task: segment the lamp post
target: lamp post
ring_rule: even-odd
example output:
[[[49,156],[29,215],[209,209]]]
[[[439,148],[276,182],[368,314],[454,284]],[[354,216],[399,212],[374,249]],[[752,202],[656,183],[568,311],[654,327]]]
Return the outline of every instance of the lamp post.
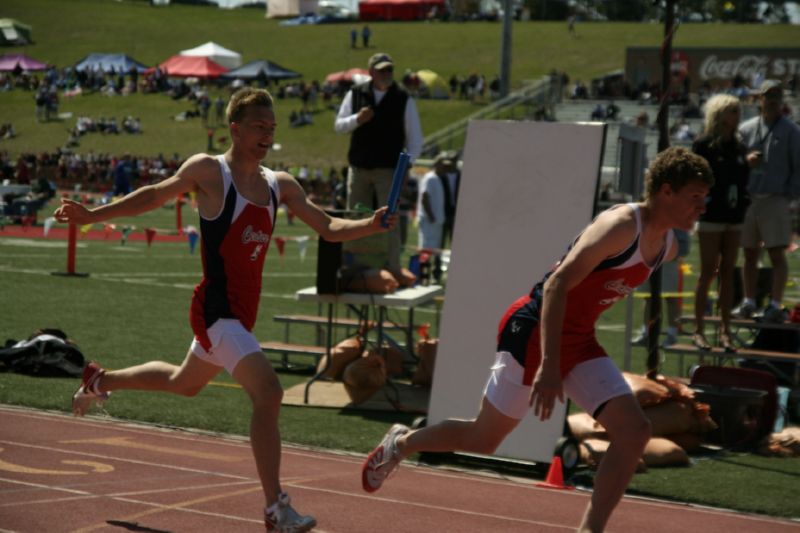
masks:
[[[503,10],[504,8],[502,31],[501,58],[500,87],[500,98],[505,97],[509,94],[510,88],[511,45],[512,39],[512,0],[503,0]]]
[[[676,0],[666,0],[665,7],[665,19],[664,38],[661,49],[661,63],[662,71],[660,104],[657,119],[659,130],[658,152],[665,150],[670,146],[668,118],[669,110],[671,71],[672,39],[675,31],[675,19],[674,15]],[[658,372],[659,358],[659,341],[662,315],[661,288],[661,266],[650,277],[650,309],[648,319],[648,342],[647,373],[652,379]]]

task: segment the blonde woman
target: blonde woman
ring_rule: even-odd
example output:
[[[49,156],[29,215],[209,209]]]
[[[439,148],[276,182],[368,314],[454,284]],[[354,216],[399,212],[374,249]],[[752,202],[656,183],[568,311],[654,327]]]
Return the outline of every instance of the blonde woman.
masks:
[[[737,97],[725,94],[713,96],[706,104],[704,134],[693,143],[693,151],[707,160],[712,170],[715,181],[707,200],[706,210],[698,222],[698,237],[700,250],[701,270],[695,292],[695,331],[692,342],[700,349],[707,351],[712,349],[704,333],[704,315],[707,308],[709,288],[715,276],[719,275],[719,310],[722,324],[718,343],[728,352],[736,352],[731,340],[730,321],[733,298],[734,269],[740,244],[741,228],[749,201],[746,190],[749,170],[745,148],[737,133],[741,112],[741,104]]]

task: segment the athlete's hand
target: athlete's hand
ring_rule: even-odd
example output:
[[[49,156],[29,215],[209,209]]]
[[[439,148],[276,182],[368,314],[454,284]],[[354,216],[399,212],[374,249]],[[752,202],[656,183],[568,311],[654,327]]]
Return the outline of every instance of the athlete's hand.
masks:
[[[62,198],[61,201],[61,205],[54,213],[55,218],[58,222],[71,223],[78,225],[81,225],[94,222],[91,211],[89,210],[81,204],[70,199]]]
[[[534,415],[539,417],[543,421],[547,420],[551,417],[555,403],[556,397],[563,403],[564,401],[562,383],[559,366],[546,365],[542,363],[539,368],[534,379],[531,393],[529,403],[534,409]]]
[[[370,226],[377,232],[389,231],[395,227],[398,221],[398,217],[397,213],[393,214],[388,214],[388,207],[384,206],[377,210],[375,212],[371,221]],[[383,225],[383,220],[384,214],[386,217],[386,226]]]

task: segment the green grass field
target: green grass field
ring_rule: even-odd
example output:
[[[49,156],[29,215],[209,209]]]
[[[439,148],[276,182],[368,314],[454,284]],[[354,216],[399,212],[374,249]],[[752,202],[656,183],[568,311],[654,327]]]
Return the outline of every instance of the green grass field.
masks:
[[[446,77],[478,71],[490,77],[496,72],[500,54],[500,25],[491,23],[440,24],[386,23],[373,25],[374,49],[350,50],[347,25],[284,28],[258,10],[222,10],[175,5],[156,9],[141,1],[81,0],[4,0],[0,13],[33,25],[35,44],[14,50],[60,66],[71,65],[90,52],[123,52],[152,65],[183,49],[211,40],[241,52],[244,60],[267,59],[304,73],[306,80],[323,79],[326,73],[364,64],[371,53],[382,49],[394,55],[399,69],[431,68]],[[24,338],[40,327],[59,327],[75,338],[87,356],[115,369],[158,358],[178,364],[183,358],[192,336],[187,322],[190,294],[201,273],[199,258],[189,253],[188,245],[156,242],[151,248],[137,242],[81,241],[76,270],[92,274],[87,278],[68,278],[50,275],[66,268],[65,242],[8,238],[0,236],[0,340]],[[62,100],[61,111],[74,114],[72,119],[36,124],[32,94],[14,91],[0,94],[0,118],[14,124],[20,136],[0,144],[12,156],[29,151],[51,151],[63,144],[76,115],[141,117],[145,132],[142,136],[91,136],[83,138],[79,151],[185,156],[206,149],[205,130],[196,122],[176,122],[170,118],[188,106],[160,94],[110,98],[95,95]],[[654,470],[634,477],[631,492],[784,517],[800,517],[800,501],[796,496],[800,461],[726,453],[700,459],[690,468]],[[570,38],[563,23],[515,22],[512,75],[515,87],[554,68],[567,71],[574,81],[623,67],[625,46],[658,46],[663,29],[657,24],[582,24],[577,39]],[[223,373],[195,399],[130,392],[118,394],[105,407],[112,417],[247,435],[249,420],[248,401]],[[410,414],[285,407],[280,418],[285,441],[364,453],[369,450],[393,421],[411,422]],[[294,291],[314,284],[317,240],[311,239],[306,261],[300,262],[295,242],[288,242],[283,260],[274,250],[268,255],[259,320],[254,333],[261,339],[282,339],[283,329],[271,320],[277,314],[318,311],[315,305],[295,302]],[[333,110],[320,110],[313,126],[295,129],[285,126],[295,101],[277,102],[278,120],[283,123],[276,137],[283,150],[271,153],[269,164],[343,165],[348,138],[333,134]],[[798,26],[683,25],[675,36],[677,45],[792,46],[800,41]],[[36,378],[0,373],[0,403],[66,411],[77,380]],[[428,134],[478,109],[476,105],[458,101],[420,101],[423,130]],[[617,306],[601,318],[600,340],[620,362],[623,343],[623,306]],[[134,220],[118,221],[144,227],[173,228],[174,210],[161,209]],[[799,260],[795,251],[791,259],[792,282],[786,299],[800,302],[798,284]],[[286,236],[311,235],[304,225],[289,226],[282,218],[276,234]],[[280,373],[282,384],[287,388],[308,378],[298,374]],[[311,328],[294,327],[293,341],[312,341]],[[418,310],[419,321],[435,321],[434,308]],[[634,352],[634,371],[644,369],[644,352]],[[666,372],[675,372],[674,361],[665,362]],[[693,288],[696,278],[688,277],[686,285]],[[193,222],[185,209],[184,224]]]
[[[7,238],[0,235],[0,294],[5,305],[0,306],[0,339],[22,339],[41,327],[60,327],[76,340],[87,357],[97,359],[110,368],[120,368],[156,358],[178,364],[183,358],[192,336],[187,319],[191,291],[200,276],[199,257],[189,253],[188,244],[156,242],[149,249],[144,242],[79,241],[76,271],[91,273],[86,279],[50,275],[66,269],[65,241]],[[800,460],[766,458],[745,454],[723,453],[698,459],[691,468],[655,469],[635,477],[630,491],[652,496],[788,517],[800,517],[800,502],[793,496],[800,471]],[[131,392],[118,393],[104,406],[110,416],[168,425],[247,435],[249,424],[249,405],[243,393],[224,372],[194,399],[159,394]],[[281,414],[281,429],[286,442],[367,453],[392,421],[410,423],[413,417],[407,414],[285,406]],[[317,242],[312,238],[305,261],[300,260],[296,244],[288,241],[283,259],[274,248],[267,257],[261,306],[255,333],[262,340],[282,340],[283,328],[271,320],[276,314],[317,312],[316,305],[294,301],[294,291],[314,284]],[[69,411],[69,398],[78,382],[73,379],[47,379],[0,373],[0,403]],[[624,305],[618,305],[601,317],[599,339],[620,365],[624,338]],[[118,221],[144,227],[173,228],[175,211],[165,208],[134,219]],[[287,236],[310,235],[310,230],[302,224],[290,226],[281,217],[276,235]],[[794,254],[790,268],[794,276],[787,298],[800,299],[796,273],[800,271],[800,259]],[[294,342],[313,342],[312,328],[295,326],[291,337]],[[305,380],[309,376],[281,371],[280,378],[285,389]],[[433,307],[416,310],[417,321],[435,322],[436,312]],[[634,351],[634,371],[641,371],[645,364],[643,350]],[[668,360],[661,366],[666,373],[676,373],[675,360]],[[192,223],[193,214],[184,209],[184,223]],[[689,276],[684,283],[692,288],[696,278]],[[743,483],[758,490],[740,490]],[[697,267],[694,253],[689,261]]]

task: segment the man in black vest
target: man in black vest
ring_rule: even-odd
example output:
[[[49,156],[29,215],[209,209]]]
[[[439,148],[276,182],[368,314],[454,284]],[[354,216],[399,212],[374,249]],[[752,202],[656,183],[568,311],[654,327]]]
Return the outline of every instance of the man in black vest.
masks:
[[[352,87],[343,100],[335,122],[335,132],[340,133],[352,133],[348,154],[349,168],[347,183],[347,209],[353,209],[358,203],[373,209],[386,203],[390,191],[394,168],[400,152],[405,149],[413,161],[419,155],[422,145],[422,134],[415,102],[393,79],[393,60],[388,54],[378,53],[370,57],[368,64],[371,80]],[[389,232],[388,257],[386,267],[403,286],[413,283],[413,277],[403,276],[400,264],[401,241],[399,227]]]

